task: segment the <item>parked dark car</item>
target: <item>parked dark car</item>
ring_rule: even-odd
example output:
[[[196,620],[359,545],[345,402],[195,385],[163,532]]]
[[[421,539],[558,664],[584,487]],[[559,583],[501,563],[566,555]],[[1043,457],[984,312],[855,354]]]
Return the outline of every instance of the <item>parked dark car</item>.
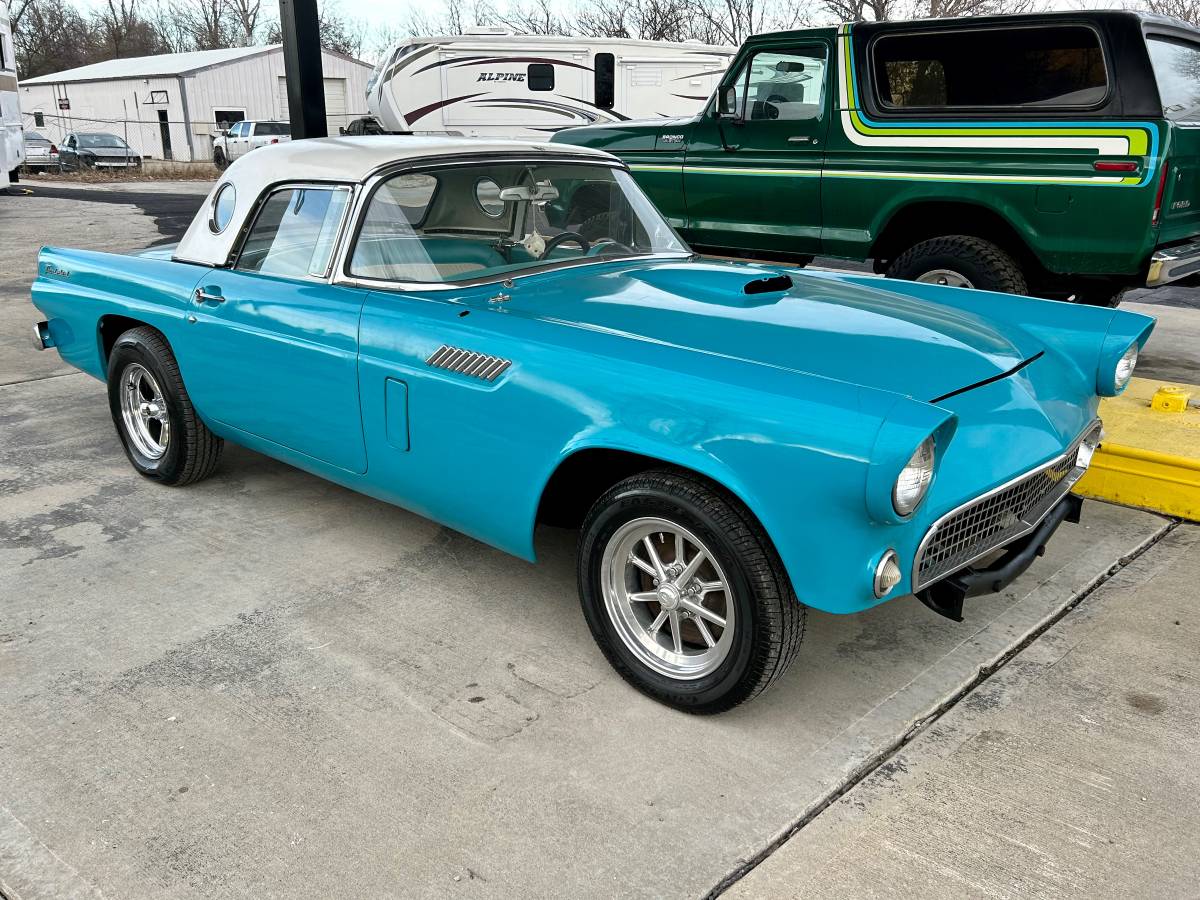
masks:
[[[26,171],[40,170],[45,171],[56,171],[61,170],[60,155],[56,145],[39,133],[31,131],[25,131],[22,136],[25,150],[25,160],[23,165]]]
[[[142,162],[141,157],[120,136],[109,133],[70,133],[60,149],[62,169],[73,170],[96,168],[113,168],[140,169]]]

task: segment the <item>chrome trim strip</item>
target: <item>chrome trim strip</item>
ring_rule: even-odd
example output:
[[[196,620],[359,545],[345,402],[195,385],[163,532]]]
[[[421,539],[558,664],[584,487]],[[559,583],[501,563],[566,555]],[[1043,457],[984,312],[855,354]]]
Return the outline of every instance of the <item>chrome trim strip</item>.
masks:
[[[1007,537],[1003,543],[989,548],[965,561],[956,569],[925,582],[916,582],[920,563],[929,545],[941,527],[949,520],[995,495],[1073,456],[1077,459],[1081,445],[1090,437],[1099,442],[1102,424],[1100,418],[1095,418],[1072,443],[1066,452],[1009,480],[998,486],[963,503],[941,516],[930,526],[917,549],[911,564],[911,592],[922,590],[966,567],[1036,529],[1057,503],[1086,472],[1091,458],[1091,453],[1083,466],[1078,465],[1061,481],[1058,496],[1035,520],[1019,531]]]

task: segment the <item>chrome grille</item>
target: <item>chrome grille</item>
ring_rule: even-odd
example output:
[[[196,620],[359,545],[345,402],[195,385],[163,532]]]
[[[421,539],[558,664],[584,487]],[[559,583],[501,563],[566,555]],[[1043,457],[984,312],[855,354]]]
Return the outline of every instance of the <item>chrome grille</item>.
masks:
[[[925,536],[918,551],[913,570],[913,590],[919,590],[944,577],[963,568],[1034,529],[1086,470],[1086,465],[1076,465],[1082,440],[1098,440],[1099,426],[1095,425],[1062,456],[1020,478],[955,510],[938,520]]]
[[[509,360],[447,345],[443,345],[426,360],[428,365],[456,372],[486,381],[493,381],[512,364]]]

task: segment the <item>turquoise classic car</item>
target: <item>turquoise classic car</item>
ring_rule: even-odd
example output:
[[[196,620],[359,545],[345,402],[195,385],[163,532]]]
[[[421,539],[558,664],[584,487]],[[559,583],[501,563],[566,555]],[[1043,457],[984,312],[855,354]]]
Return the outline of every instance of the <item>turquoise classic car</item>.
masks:
[[[1064,519],[1077,520],[1080,503],[1069,493],[1099,440],[1098,398],[1123,390],[1154,320],[1123,311],[1017,297],[996,305],[985,292],[694,257],[639,189],[623,163],[602,151],[564,146],[403,136],[298,141],[257,150],[227,169],[177,247],[128,256],[47,247],[41,252],[32,300],[47,318],[35,326],[35,343],[107,383],[111,414],[129,460],[140,474],[166,485],[186,485],[213,473],[226,439],[411,510],[531,561],[538,522],[579,528],[578,580],[583,612],[602,652],[627,681],[665,703],[694,712],[718,712],[752,697],[779,678],[799,650],[807,607],[849,614],[913,592],[938,613],[961,619],[964,597],[1001,589],[1024,570]]]

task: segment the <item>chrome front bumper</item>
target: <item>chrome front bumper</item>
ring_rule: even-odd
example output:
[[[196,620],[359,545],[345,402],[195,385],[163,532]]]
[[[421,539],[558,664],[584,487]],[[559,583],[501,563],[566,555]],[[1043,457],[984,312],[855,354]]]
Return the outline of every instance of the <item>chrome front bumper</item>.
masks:
[[[1159,249],[1152,255],[1146,281],[1146,287],[1155,287],[1175,281],[1200,271],[1200,241]]]

